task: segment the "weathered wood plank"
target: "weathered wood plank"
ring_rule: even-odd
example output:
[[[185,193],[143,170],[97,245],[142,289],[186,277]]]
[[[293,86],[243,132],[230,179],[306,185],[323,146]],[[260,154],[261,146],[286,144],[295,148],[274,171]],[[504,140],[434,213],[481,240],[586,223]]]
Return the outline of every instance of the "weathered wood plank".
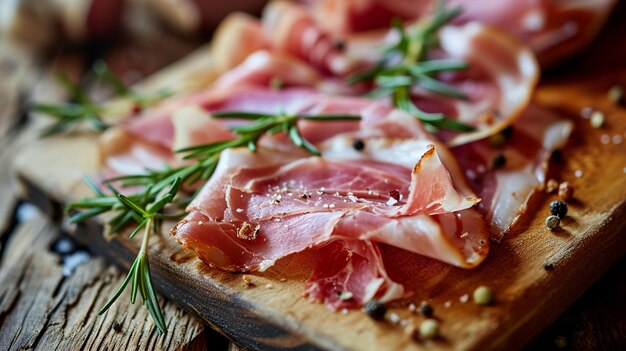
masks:
[[[30,51],[8,40],[0,40],[0,89],[0,165],[4,165],[0,168],[0,237],[6,232],[12,220],[11,215],[17,202],[16,185],[12,169],[6,165],[10,165],[17,150],[16,142],[17,136],[17,126],[23,116],[22,110],[25,99],[24,90],[32,84],[34,75],[34,62],[35,58]]]
[[[154,332],[147,309],[130,305],[127,293],[103,317],[97,316],[97,311],[121,283],[124,277],[115,267],[105,264],[102,258],[91,259],[69,276],[64,276],[59,256],[49,250],[59,231],[39,212],[36,217],[21,225],[10,238],[0,268],[0,350],[33,349],[37,350],[72,349],[92,350],[107,349],[115,350],[131,348],[141,350],[172,350],[177,349],[200,350],[207,348],[204,326],[170,302],[161,301],[171,332],[161,338]]]

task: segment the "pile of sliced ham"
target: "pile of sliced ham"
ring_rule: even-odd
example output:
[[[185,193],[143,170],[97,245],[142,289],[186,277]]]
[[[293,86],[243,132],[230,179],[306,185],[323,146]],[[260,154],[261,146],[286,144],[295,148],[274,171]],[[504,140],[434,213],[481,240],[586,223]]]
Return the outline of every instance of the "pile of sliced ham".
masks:
[[[476,128],[472,133],[427,132],[421,122],[406,112],[395,109],[387,98],[375,100],[362,97],[368,90],[366,84],[349,85],[346,77],[374,66],[383,46],[395,40],[388,22],[398,14],[407,21],[423,17],[432,9],[431,1],[317,1],[302,4],[280,1],[270,2],[261,20],[241,15],[229,17],[214,39],[214,59],[223,72],[213,84],[205,89],[171,97],[107,133],[102,140],[102,161],[109,174],[129,174],[164,165],[186,163],[172,151],[178,148],[236,138],[229,128],[249,121],[214,119],[211,114],[221,111],[303,114],[353,114],[361,116],[361,121],[300,121],[298,127],[303,137],[318,147],[322,156],[314,156],[293,145],[283,133],[263,136],[255,153],[243,147],[223,151],[215,172],[187,208],[188,215],[170,231],[176,240],[211,266],[233,272],[265,271],[283,257],[314,249],[318,260],[304,293],[334,309],[360,306],[374,299],[385,302],[407,296],[410,292],[385,268],[385,245],[402,249],[408,255],[426,256],[462,268],[474,268],[488,256],[490,240],[498,241],[520,220],[532,195],[544,185],[551,154],[565,145],[573,124],[530,102],[540,73],[532,50],[544,54],[540,41],[553,36],[556,24],[545,18],[547,11],[574,11],[559,2],[520,1],[525,27],[514,26],[504,14],[489,18],[484,2],[457,1],[468,8],[458,20],[439,32],[440,48],[431,53],[437,58],[462,59],[470,64],[469,70],[443,74],[438,78],[466,93],[468,100],[454,100],[414,88],[410,95],[415,104],[426,112],[440,112]],[[488,16],[491,24],[508,23],[514,35],[530,44],[530,48],[496,28],[470,21]],[[504,145],[494,145],[489,137],[506,134]],[[495,166],[493,159],[504,156],[506,163]],[[499,6],[489,6],[489,11],[501,11]]]

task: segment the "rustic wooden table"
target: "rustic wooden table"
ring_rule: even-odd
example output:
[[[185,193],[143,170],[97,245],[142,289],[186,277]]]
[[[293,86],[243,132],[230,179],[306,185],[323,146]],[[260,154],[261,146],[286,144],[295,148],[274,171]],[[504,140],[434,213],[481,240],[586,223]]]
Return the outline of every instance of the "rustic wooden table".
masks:
[[[51,93],[49,83],[54,72],[62,71],[78,78],[95,58],[104,58],[116,72],[125,72],[124,80],[132,82],[179,58],[196,46],[197,42],[182,42],[168,34],[160,32],[139,39],[132,36],[119,43],[95,44],[81,50],[62,50],[43,56],[5,40],[0,40],[0,350],[29,349],[201,349],[224,350],[238,348],[225,338],[169,302],[163,301],[170,333],[159,338],[145,322],[149,317],[145,309],[132,306],[123,298],[104,316],[97,316],[97,310],[120,284],[125,274],[72,241],[62,230],[62,217],[51,218],[20,199],[20,193],[10,167],[15,150],[37,136],[29,125],[28,102]],[[615,266],[547,330],[528,346],[528,350],[564,348],[574,350],[604,349],[609,350],[624,349],[626,340],[626,259]],[[614,17],[605,31],[604,36],[623,34],[626,29],[625,7],[622,3],[620,14]],[[591,50],[609,49],[600,42],[592,46]],[[626,62],[626,55],[622,51],[614,59]],[[553,74],[559,75],[564,67]]]

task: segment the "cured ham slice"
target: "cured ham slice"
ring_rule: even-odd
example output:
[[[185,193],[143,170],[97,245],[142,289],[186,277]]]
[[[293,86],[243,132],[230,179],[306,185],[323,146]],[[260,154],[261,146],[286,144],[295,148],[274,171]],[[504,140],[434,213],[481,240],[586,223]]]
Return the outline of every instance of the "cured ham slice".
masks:
[[[463,12],[453,23],[460,24],[477,21],[494,26],[511,34],[530,46],[543,64],[551,64],[568,56],[584,47],[596,34],[615,4],[616,0],[536,0],[502,1],[497,2],[486,0],[450,0],[447,5],[451,7],[459,6],[463,8]],[[419,19],[428,15],[436,2],[432,0],[322,0],[313,2],[310,6],[320,26],[331,32],[345,37],[358,33],[385,30],[393,18],[400,18],[409,21]]]
[[[440,33],[441,49],[432,53],[432,58],[457,60],[467,62],[471,69],[461,72],[441,74],[438,78],[458,89],[468,97],[467,101],[436,95],[421,88],[414,88],[411,93],[414,104],[426,112],[444,113],[449,117],[476,128],[478,132],[458,134],[443,133],[440,137],[448,141],[450,145],[457,145],[487,137],[505,128],[521,115],[529,101],[538,79],[539,69],[531,51],[511,37],[485,25],[470,23],[465,25],[444,27]],[[364,94],[363,86],[349,87],[338,82],[337,77],[345,78],[350,74],[372,67],[381,59],[382,48],[395,42],[398,33],[387,30],[373,34],[332,37],[330,31],[322,27],[301,5],[283,1],[271,2],[264,12],[263,25],[268,42],[267,48],[275,57],[267,53],[261,55],[250,52],[251,58],[235,70],[238,74],[228,73],[230,77],[240,76],[249,78],[252,71],[266,81],[268,75],[280,78],[288,65],[301,74],[292,74],[296,78],[288,83],[299,85],[313,86],[324,91],[348,95]],[[318,75],[296,66],[297,61],[307,63],[318,70]],[[342,43],[341,50],[336,44],[340,38]],[[229,32],[226,27],[221,32]],[[284,57],[292,57],[290,62]]]
[[[407,292],[404,287],[391,279],[385,269],[380,252],[376,243],[365,240],[337,240],[317,250],[317,262],[313,273],[306,283],[305,295],[324,303],[332,309],[348,308],[362,305],[375,298],[380,301],[386,302],[405,296]]]
[[[475,142],[452,149],[465,172],[470,185],[482,199],[477,208],[485,217],[490,227],[491,238],[499,242],[526,211],[530,197],[545,185],[548,163],[553,152],[562,148],[565,144],[573,128],[572,121],[560,119],[537,105],[531,105],[522,118],[512,126],[512,134],[503,148],[496,148],[487,140]],[[493,159],[502,154],[506,161],[503,167],[493,169]]]
[[[457,113],[450,115],[461,122],[477,127],[478,132],[458,134],[447,142],[451,145],[457,145],[484,138],[502,130],[519,118],[530,101],[533,92],[538,80],[539,71],[532,53],[504,34],[482,25],[472,23],[461,27],[444,27],[440,33],[440,37],[442,49],[454,58],[460,58],[469,63],[474,70],[481,69],[486,79],[469,79],[458,81],[453,80],[452,84],[457,86],[470,97],[468,101],[457,100],[453,102]]]

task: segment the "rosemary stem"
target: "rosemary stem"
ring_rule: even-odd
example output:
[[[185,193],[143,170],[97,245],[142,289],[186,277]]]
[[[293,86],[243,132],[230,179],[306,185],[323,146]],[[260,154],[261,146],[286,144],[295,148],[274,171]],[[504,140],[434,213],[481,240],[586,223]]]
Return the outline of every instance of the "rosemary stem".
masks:
[[[138,254],[139,256],[146,255],[151,232],[153,228],[153,221],[152,217],[151,217],[147,219],[147,222],[144,229],[144,234],[141,245],[140,250]]]

